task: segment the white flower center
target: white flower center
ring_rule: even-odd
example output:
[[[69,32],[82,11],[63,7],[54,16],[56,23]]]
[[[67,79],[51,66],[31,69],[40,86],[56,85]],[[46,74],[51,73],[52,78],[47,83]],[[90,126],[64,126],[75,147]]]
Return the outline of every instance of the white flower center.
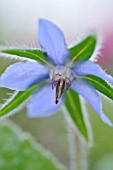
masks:
[[[69,86],[70,87],[75,75],[75,74],[71,69],[66,66],[59,65],[57,66],[56,66],[52,69],[50,71],[50,78],[52,82],[52,88],[53,90],[55,86],[56,88],[56,105],[60,99],[62,94],[63,94],[64,89],[68,90]]]

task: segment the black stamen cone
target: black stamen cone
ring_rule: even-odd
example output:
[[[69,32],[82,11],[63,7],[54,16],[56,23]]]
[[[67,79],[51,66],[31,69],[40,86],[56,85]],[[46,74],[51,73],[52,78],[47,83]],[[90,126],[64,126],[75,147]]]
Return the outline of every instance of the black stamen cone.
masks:
[[[57,104],[59,101],[57,98],[55,102]]]

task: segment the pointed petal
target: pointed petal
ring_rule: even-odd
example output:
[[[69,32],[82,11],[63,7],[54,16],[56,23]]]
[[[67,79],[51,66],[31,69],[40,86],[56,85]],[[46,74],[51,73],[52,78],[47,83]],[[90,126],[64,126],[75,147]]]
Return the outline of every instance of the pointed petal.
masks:
[[[72,89],[73,89],[78,93],[84,97],[85,99],[93,108],[98,114],[103,121],[104,122],[110,126],[113,126],[112,122],[108,119],[102,111],[102,105],[101,100],[98,94],[94,88],[85,80],[81,79],[74,81],[74,83],[72,85]]]
[[[69,50],[67,48],[64,37],[63,33],[56,25],[49,21],[44,19],[40,19],[39,21],[39,25],[38,40],[42,49],[42,50],[45,54],[46,52],[48,56],[54,65],[58,65],[65,64],[67,60],[68,58],[69,60],[69,54],[70,56]]]
[[[89,60],[85,60],[87,61],[77,61],[74,63],[74,67],[73,68],[74,72],[79,76],[84,76],[90,74],[91,74],[100,78],[102,78],[102,79],[112,83],[113,81],[113,77],[112,77],[103,71],[101,67],[98,65],[94,63]]]
[[[60,108],[63,102],[63,98],[62,97],[58,104],[55,104],[55,90],[52,90],[52,88],[51,84],[47,84],[44,86],[39,88],[33,95],[31,99],[30,105],[29,103],[27,107],[28,111],[28,116],[31,117],[46,117],[51,115],[57,112]]]
[[[47,67],[37,62],[19,62],[17,63],[12,65],[8,67],[2,75],[1,74],[0,81],[0,87],[3,87],[10,88],[10,89],[22,91],[27,89],[33,85],[49,77],[49,71]]]

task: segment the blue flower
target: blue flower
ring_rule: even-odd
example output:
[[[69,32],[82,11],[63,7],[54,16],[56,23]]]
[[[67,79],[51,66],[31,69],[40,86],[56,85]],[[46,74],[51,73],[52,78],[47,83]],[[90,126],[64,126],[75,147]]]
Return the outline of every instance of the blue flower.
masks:
[[[42,50],[43,54],[48,56],[48,61],[44,64],[37,62],[32,61],[24,62],[19,62],[8,67],[5,72],[1,75],[0,84],[1,87],[4,87],[19,91],[24,91],[26,90],[35,84],[40,83],[40,86],[35,92],[32,96],[30,102],[27,106],[28,116],[33,117],[45,117],[53,114],[58,111],[65,99],[64,94],[68,89],[68,88],[72,88],[74,90],[79,94],[84,97],[84,98],[93,108],[98,114],[103,121],[112,127],[112,124],[108,118],[105,115],[102,110],[102,105],[100,97],[98,93],[94,87],[83,77],[86,75],[93,75],[97,76],[102,79],[109,82],[113,82],[113,78],[105,73],[98,65],[89,60],[75,61],[71,60],[70,52],[65,42],[64,36],[61,30],[54,24],[47,20],[41,19],[40,18],[39,23],[38,41]],[[75,102],[76,105],[76,101]]]

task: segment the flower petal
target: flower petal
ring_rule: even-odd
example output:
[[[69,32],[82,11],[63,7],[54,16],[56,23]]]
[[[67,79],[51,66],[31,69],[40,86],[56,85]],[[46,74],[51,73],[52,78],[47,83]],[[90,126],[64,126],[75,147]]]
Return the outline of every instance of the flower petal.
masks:
[[[110,126],[113,126],[112,122],[108,119],[102,111],[102,105],[101,100],[97,92],[86,80],[80,79],[75,81],[74,81],[72,85],[72,89],[73,89],[78,93],[84,97],[87,102],[91,105],[98,114],[103,121],[104,122]]]
[[[48,56],[54,65],[58,65],[65,64],[69,58],[70,54],[69,50],[67,48],[64,37],[63,33],[56,25],[49,21],[44,19],[40,19],[39,21],[39,25],[38,40],[42,49],[42,50],[45,54],[46,52]]]
[[[73,69],[76,74],[76,75],[80,76],[84,76],[90,74],[91,74],[103,79],[112,83],[113,81],[113,77],[112,77],[103,71],[101,67],[98,65],[94,63],[89,60],[84,60],[86,61],[76,61],[74,64],[74,65]]]
[[[37,62],[19,62],[17,63],[12,65],[8,67],[2,75],[1,74],[0,81],[0,87],[3,87],[10,88],[10,89],[22,91],[27,89],[33,85],[39,82],[44,79],[49,77],[49,69],[45,66]]]
[[[44,86],[39,88],[32,96],[30,104],[27,105],[28,112],[28,116],[31,117],[46,117],[51,115],[57,112],[61,106],[63,102],[63,98],[62,97],[58,104],[55,104],[55,88],[53,91],[52,88],[51,84],[47,84]]]

